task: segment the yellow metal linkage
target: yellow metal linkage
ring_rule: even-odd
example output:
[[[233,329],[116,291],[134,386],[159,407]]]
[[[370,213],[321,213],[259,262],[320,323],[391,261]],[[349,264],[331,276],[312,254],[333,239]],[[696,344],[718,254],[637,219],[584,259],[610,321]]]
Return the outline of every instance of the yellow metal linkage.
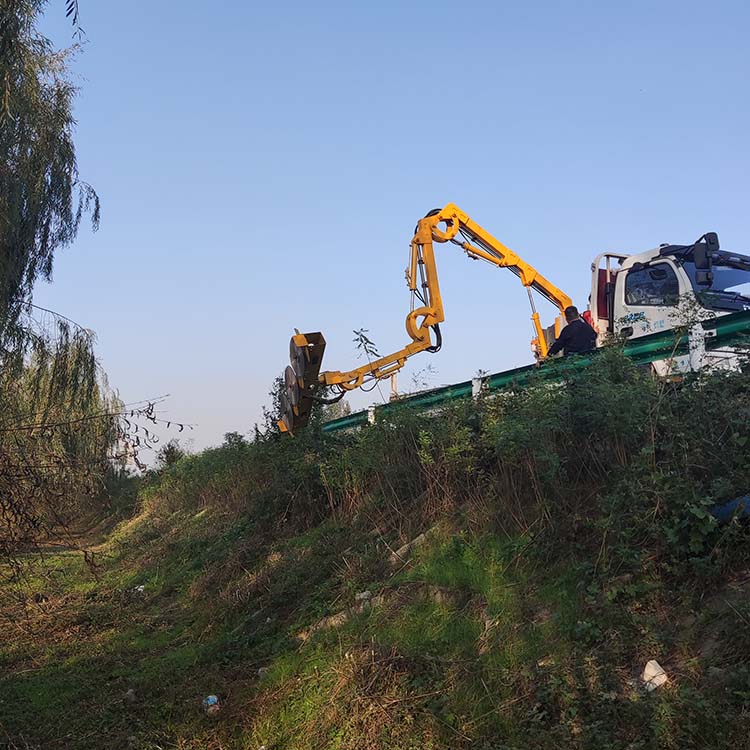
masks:
[[[454,204],[450,203],[440,210],[432,213],[419,221],[411,245],[410,261],[407,270],[407,284],[413,295],[421,295],[421,306],[412,309],[406,317],[405,328],[412,342],[402,349],[348,372],[328,371],[319,374],[319,382],[329,386],[336,385],[347,391],[360,387],[367,378],[382,379],[402,368],[409,357],[434,346],[429,330],[444,321],[444,310],[440,291],[433,243],[451,242],[460,246],[470,258],[484,260],[498,267],[507,268],[517,275],[529,292],[535,336],[532,344],[540,358],[547,357],[548,349],[539,315],[534,306],[531,290],[535,291],[554,304],[561,313],[572,304],[571,298],[549,281],[530,265],[485,230]],[[554,329],[559,333],[559,318]]]

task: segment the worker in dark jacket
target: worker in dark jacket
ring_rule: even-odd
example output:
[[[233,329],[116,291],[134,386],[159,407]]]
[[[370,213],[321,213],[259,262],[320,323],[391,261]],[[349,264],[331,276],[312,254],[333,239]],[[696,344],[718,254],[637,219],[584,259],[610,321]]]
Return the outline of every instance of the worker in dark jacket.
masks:
[[[549,349],[549,355],[556,355],[561,349],[565,355],[586,353],[593,350],[596,344],[597,334],[591,326],[580,318],[578,310],[574,305],[566,308],[564,312],[567,323],[557,339]]]

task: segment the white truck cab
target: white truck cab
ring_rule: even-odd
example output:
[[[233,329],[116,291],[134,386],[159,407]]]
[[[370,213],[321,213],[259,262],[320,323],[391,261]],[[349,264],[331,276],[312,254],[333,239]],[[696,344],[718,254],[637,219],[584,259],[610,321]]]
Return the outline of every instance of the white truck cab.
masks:
[[[741,310],[750,310],[750,257],[720,250],[718,236],[709,232],[692,245],[684,246],[666,244],[652,250],[634,255],[603,253],[593,260],[590,306],[592,324],[599,335],[598,342],[600,346],[613,337],[634,338],[686,325],[690,332],[690,354],[654,363],[658,374],[702,369],[707,366],[736,369],[739,365],[739,352],[731,348],[706,350],[706,341],[713,333],[700,322]]]

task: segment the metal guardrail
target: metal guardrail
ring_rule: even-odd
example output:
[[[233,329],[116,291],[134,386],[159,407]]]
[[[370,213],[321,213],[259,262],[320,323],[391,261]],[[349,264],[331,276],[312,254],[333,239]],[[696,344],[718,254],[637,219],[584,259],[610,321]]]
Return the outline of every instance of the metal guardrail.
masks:
[[[552,360],[540,366],[535,364],[523,366],[489,375],[483,378],[483,389],[489,391],[499,390],[506,387],[523,385],[532,377],[539,381],[560,379],[568,373],[580,370],[590,365],[602,350],[598,350],[589,355]],[[687,332],[677,333],[673,329],[647,335],[625,343],[623,350],[626,355],[638,364],[645,364],[672,356],[688,354],[689,348],[689,336]],[[473,380],[468,380],[392,401],[375,407],[375,418],[404,407],[419,409],[436,406],[472,396],[473,390]],[[735,345],[747,340],[750,335],[750,311],[744,311],[714,318],[701,324],[706,331],[716,333],[706,338],[706,345],[708,350]],[[370,410],[364,410],[324,423],[322,427],[324,432],[332,432],[364,425],[370,421]]]

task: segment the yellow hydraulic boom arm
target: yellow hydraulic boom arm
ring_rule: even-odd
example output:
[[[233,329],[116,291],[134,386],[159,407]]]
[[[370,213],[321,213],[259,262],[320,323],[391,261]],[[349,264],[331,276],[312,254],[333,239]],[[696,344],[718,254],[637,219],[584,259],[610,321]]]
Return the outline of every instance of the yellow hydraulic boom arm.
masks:
[[[532,344],[539,358],[547,357],[548,347],[531,292],[532,288],[555,305],[562,312],[573,303],[571,298],[550,282],[535,269],[485,230],[454,204],[450,203],[443,208],[431,212],[418,222],[411,244],[409,265],[406,271],[407,284],[411,292],[411,309],[404,323],[411,342],[402,349],[350,371],[319,371],[325,344],[321,333],[295,334],[290,343],[291,365],[285,373],[286,390],[282,405],[282,418],[278,423],[282,432],[292,432],[306,424],[315,397],[314,392],[319,385],[337,387],[341,393],[361,387],[366,379],[382,379],[401,369],[408,358],[421,351],[438,351],[441,343],[439,324],[445,319],[434,253],[434,243],[450,242],[461,247],[470,258],[484,260],[496,266],[507,268],[517,275],[528,291],[535,334]],[[436,342],[431,341],[430,328],[435,332]],[[556,322],[556,334],[559,330],[559,317]]]

